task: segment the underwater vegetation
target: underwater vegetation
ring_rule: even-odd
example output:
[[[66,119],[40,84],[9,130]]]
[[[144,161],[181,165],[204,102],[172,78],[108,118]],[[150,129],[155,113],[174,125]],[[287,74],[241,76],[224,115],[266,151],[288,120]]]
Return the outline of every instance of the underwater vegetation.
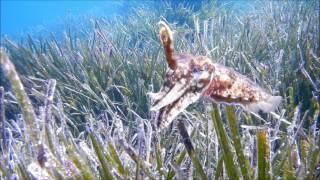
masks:
[[[6,38],[1,39],[0,62],[0,179],[186,179],[190,178],[201,179],[320,179],[320,43],[319,0],[308,1],[257,1],[245,12],[239,12],[235,9],[214,1],[202,3],[200,7],[196,9],[186,3],[163,3],[153,6],[142,5],[134,8],[128,15],[113,19],[97,18],[86,19],[90,25],[75,29],[67,28],[63,38],[56,38],[54,32],[45,38],[28,36],[16,42]],[[160,131],[156,126],[157,112],[150,111],[152,100],[148,94],[159,90],[164,81],[167,65],[164,51],[159,36],[159,20],[166,21],[174,31],[175,42],[174,47],[176,52],[207,56],[213,61],[232,68],[248,77],[272,94],[283,98],[279,107],[272,113],[252,113],[244,111],[242,107],[202,101],[188,107],[168,126]]]

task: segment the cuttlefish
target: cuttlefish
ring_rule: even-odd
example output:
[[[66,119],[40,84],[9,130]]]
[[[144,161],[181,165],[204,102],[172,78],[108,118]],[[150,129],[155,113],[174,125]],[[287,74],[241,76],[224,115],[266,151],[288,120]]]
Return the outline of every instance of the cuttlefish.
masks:
[[[174,52],[173,37],[173,33],[169,27],[165,22],[160,21],[160,39],[163,46],[168,66],[163,85],[158,93],[149,93],[154,102],[150,110],[153,111],[159,111],[157,119],[157,124],[158,128],[162,129],[166,127],[184,110],[190,105],[202,99],[207,99],[215,103],[222,103],[235,105],[239,105],[245,110],[251,112],[259,112],[260,110],[267,113],[275,110],[281,102],[282,98],[281,96],[274,96],[245,76],[228,67],[215,63],[207,57],[203,56],[195,56],[188,54],[184,54],[176,55]]]

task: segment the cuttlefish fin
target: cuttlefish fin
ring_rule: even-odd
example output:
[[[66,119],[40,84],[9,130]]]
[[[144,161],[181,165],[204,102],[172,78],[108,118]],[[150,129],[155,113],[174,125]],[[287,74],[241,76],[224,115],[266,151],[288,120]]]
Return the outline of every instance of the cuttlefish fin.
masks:
[[[280,96],[271,96],[271,95],[266,98],[255,102],[254,102],[244,105],[244,109],[248,111],[258,113],[256,112],[262,111],[266,113],[272,112],[278,107],[282,100],[282,97]]]

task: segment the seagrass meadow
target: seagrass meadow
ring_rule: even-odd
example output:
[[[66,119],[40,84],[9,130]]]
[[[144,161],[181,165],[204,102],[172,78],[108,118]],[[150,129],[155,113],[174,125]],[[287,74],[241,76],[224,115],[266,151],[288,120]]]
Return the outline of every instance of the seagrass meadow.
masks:
[[[2,35],[0,55],[0,179],[207,179],[320,179],[320,7],[320,0],[300,1],[288,1],[257,1],[250,3],[245,9],[233,8],[230,4],[217,1],[205,1],[201,3],[175,2],[150,3],[133,7],[128,14],[111,19],[100,17],[89,17],[70,24],[60,32],[64,36],[58,37],[53,31],[44,36],[29,35],[16,41]],[[283,99],[278,109],[271,113],[250,113],[237,106],[199,102],[187,108],[169,127],[159,131],[155,125],[156,113],[149,110],[152,103],[147,93],[158,91],[163,81],[167,66],[162,45],[159,39],[159,20],[167,21],[174,31],[176,52],[207,56],[214,61],[232,68],[245,75],[274,95],[281,95]]]

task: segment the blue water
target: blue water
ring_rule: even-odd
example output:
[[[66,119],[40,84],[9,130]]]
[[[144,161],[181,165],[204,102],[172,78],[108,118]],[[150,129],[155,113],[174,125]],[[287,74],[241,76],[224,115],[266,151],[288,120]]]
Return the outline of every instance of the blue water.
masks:
[[[155,5],[157,3],[167,3],[164,1],[148,1],[144,0],[136,1],[107,0],[108,1],[96,0],[91,1],[85,0],[70,0],[66,1],[58,0],[55,1],[51,0],[0,0],[1,4],[1,31],[0,33],[1,37],[5,36],[17,40],[21,37],[23,37],[28,34],[35,34],[39,36],[42,34],[48,34],[51,32],[59,33],[69,19],[75,19],[79,20],[90,17],[100,17],[111,18],[115,15],[119,15],[122,16],[126,14],[131,7],[135,6],[151,4]],[[232,3],[239,9],[244,9],[251,1],[239,0],[217,0],[222,3]],[[189,1],[184,1],[184,3],[192,4],[195,8],[200,5],[200,1],[196,0]],[[169,2],[178,4],[182,1],[175,0]]]
[[[74,17],[89,16],[99,16],[110,17],[124,8],[125,8],[124,1],[60,1],[38,0],[19,0],[1,0],[1,35],[6,35],[12,38],[16,38],[24,35],[28,33],[40,31],[43,29],[56,27],[62,24],[66,17],[70,16]]]

